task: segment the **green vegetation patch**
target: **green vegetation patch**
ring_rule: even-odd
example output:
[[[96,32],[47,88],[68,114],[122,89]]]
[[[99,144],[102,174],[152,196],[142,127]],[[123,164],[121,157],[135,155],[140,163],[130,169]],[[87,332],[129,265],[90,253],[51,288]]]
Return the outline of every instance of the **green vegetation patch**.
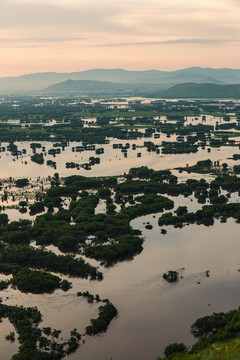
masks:
[[[63,290],[67,290],[71,287],[71,283],[66,280],[62,280],[57,276],[55,276],[49,273],[39,271],[35,271],[25,268],[18,269],[14,269],[12,273],[13,277],[11,283],[17,287],[20,291],[28,293],[28,292],[37,294],[41,293],[52,292],[58,288],[62,288]]]
[[[44,162],[44,158],[42,153],[40,154],[35,154],[32,156],[31,157],[31,161],[32,161],[38,164],[43,164]]]
[[[56,255],[52,252],[27,246],[20,246],[16,247],[12,246],[13,247],[7,247],[0,249],[0,262],[7,264],[14,264],[29,267],[46,271],[58,272],[63,274],[72,276],[77,277],[96,279],[102,279],[102,273],[97,271],[97,269],[85,262],[82,258],[76,259],[69,255],[66,256],[62,255]]]
[[[98,318],[94,319],[91,319],[91,325],[87,326],[85,330],[87,335],[95,335],[106,331],[110,323],[115,316],[117,316],[117,310],[113,304],[109,303],[104,306],[100,306],[99,309],[99,313]]]

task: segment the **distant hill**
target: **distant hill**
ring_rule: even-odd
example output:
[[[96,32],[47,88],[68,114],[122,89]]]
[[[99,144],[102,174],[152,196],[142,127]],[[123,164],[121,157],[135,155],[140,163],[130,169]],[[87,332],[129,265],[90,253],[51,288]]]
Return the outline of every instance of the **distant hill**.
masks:
[[[163,91],[161,85],[143,84],[132,84],[114,83],[106,81],[79,80],[66,80],[68,81],[61,82],[50,86],[42,90],[43,93],[62,94],[68,93],[81,94],[96,94],[100,93],[105,94],[113,93],[116,94],[129,92],[133,93],[146,92],[159,91]]]
[[[223,99],[240,98],[240,84],[222,85],[213,84],[205,83],[201,84],[189,83],[182,84],[176,85],[158,94],[154,94],[157,96],[159,95],[163,98],[219,98]]]
[[[202,83],[225,84],[236,84],[240,83],[240,69],[219,69],[195,67],[188,68],[174,71],[161,71],[157,70],[139,71],[129,71],[121,69],[94,69],[85,71],[68,73],[58,73],[52,72],[28,74],[16,77],[4,77],[0,78],[0,92],[9,92],[11,93],[40,91],[45,88],[55,84],[69,80],[86,80],[117,83],[118,84],[149,84],[156,85],[162,89],[166,89],[174,85],[184,83]]]

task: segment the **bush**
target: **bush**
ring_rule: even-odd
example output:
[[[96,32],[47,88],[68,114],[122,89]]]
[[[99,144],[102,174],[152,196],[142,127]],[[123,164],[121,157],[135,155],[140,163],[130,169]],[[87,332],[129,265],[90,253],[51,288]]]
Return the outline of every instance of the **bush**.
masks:
[[[15,182],[16,187],[17,187],[21,188],[29,185],[29,180],[27,178],[23,178],[21,179],[17,179]]]
[[[169,282],[175,282],[179,279],[178,278],[179,273],[175,271],[169,270],[171,271],[167,271],[169,272],[163,274],[163,278]]]
[[[182,353],[186,352],[187,348],[185,344],[181,343],[172,343],[165,347],[165,348],[164,352],[165,356],[170,356],[177,353]]]

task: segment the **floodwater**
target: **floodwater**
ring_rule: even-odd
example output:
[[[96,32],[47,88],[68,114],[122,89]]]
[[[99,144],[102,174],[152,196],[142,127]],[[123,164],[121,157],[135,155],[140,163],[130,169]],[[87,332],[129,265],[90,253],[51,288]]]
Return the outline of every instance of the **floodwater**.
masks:
[[[15,157],[8,151],[0,153],[1,173],[1,178],[8,177],[12,177],[16,178],[27,177],[34,178],[38,176],[44,177],[51,176],[56,172],[59,172],[61,177],[64,177],[76,174],[87,176],[106,176],[121,175],[132,167],[147,166],[156,170],[186,166],[186,164],[193,165],[199,160],[210,159],[213,161],[224,160],[224,162],[235,153],[238,153],[238,147],[234,146],[230,146],[218,148],[212,148],[210,154],[206,148],[204,149],[199,148],[198,152],[194,154],[179,154],[173,155],[157,154],[154,152],[148,152],[145,146],[143,148],[144,142],[150,141],[157,145],[161,146],[163,141],[172,142],[176,142],[177,136],[172,134],[169,138],[166,134],[160,134],[160,138],[144,138],[133,140],[122,140],[109,138],[109,144],[97,144],[95,149],[103,148],[105,153],[98,155],[93,151],[73,152],[72,147],[81,146],[82,142],[71,142],[63,149],[59,147],[61,153],[54,156],[48,154],[48,151],[53,148],[53,142],[39,142],[45,149],[44,164],[40,165],[31,161],[32,151],[29,142],[15,142],[19,151],[26,150],[26,154]],[[206,115],[204,122],[202,116],[198,117],[185,117],[185,125],[191,124],[196,125],[200,123],[216,126],[216,124],[229,123],[223,118]],[[93,165],[90,171],[80,168],[79,170],[66,168],[66,162],[73,162],[81,165],[89,161],[89,157],[100,157],[100,164]],[[121,144],[125,145],[127,142],[130,146],[126,159],[120,149],[113,149],[113,144]],[[56,162],[56,169],[46,165],[48,159]],[[232,117],[230,122],[236,122],[236,117]],[[239,142],[239,137],[233,137],[235,141]],[[133,144],[137,145],[135,150],[131,149]],[[2,143],[1,146],[7,147],[8,143]],[[37,153],[42,152],[42,148],[36,150]],[[146,129],[139,129],[138,132],[144,132]],[[97,119],[85,119],[90,121],[94,121]],[[163,116],[160,121],[165,121]],[[136,156],[141,152],[141,157]],[[234,133],[238,133],[234,128]]]
[[[52,294],[35,295],[31,294],[24,294],[10,288],[0,293],[4,304],[12,305],[37,306],[44,317],[40,327],[50,326],[54,328],[63,330],[60,338],[67,339],[71,330],[76,328],[82,333],[92,318],[97,317],[97,304],[88,304],[84,298],[77,297],[77,292],[87,290],[94,295],[99,294],[101,298],[109,298],[118,309],[118,316],[111,323],[106,333],[95,337],[86,337],[86,343],[78,349],[76,353],[66,358],[70,360],[147,360],[153,360],[162,355],[165,346],[172,342],[183,342],[189,347],[196,341],[191,334],[190,327],[197,318],[215,312],[226,311],[237,308],[240,304],[240,243],[238,235],[239,225],[231,218],[225,224],[215,220],[214,226],[194,225],[185,226],[181,229],[176,229],[172,226],[162,227],[168,231],[166,235],[161,234],[161,229],[158,225],[158,219],[161,213],[139,217],[131,222],[133,228],[140,229],[145,239],[143,252],[131,260],[121,262],[110,268],[99,268],[105,274],[102,282],[73,278],[68,279],[73,282],[73,287],[66,293],[58,289]],[[95,155],[94,151],[79,153],[73,153],[70,148],[79,144],[73,143],[56,157],[48,156],[44,159],[51,159],[57,162],[56,170],[45,165],[39,165],[30,161],[31,152],[27,143],[18,143],[19,149],[27,148],[25,157],[14,160],[10,153],[1,153],[1,174],[2,178],[11,176],[15,178],[20,177],[43,178],[58,172],[62,176],[76,174],[90,176],[120,175],[134,167],[146,165],[155,169],[164,169],[195,164],[199,160],[210,159],[214,161],[226,162],[231,166],[239,163],[229,159],[235,153],[239,153],[239,148],[233,147],[212,148],[210,153],[201,149],[196,154],[166,155],[148,153],[145,148],[129,149],[126,159],[120,149],[112,149],[112,143],[135,143],[140,145],[149,140],[159,144],[164,140],[170,141],[162,133],[160,139],[146,139],[127,141],[111,140],[109,144],[96,146],[96,148],[103,147],[106,151],[101,155]],[[17,350],[18,345],[17,341],[11,344],[5,341],[5,336],[14,329],[7,319],[0,324],[0,337],[1,345],[0,360],[10,359]],[[102,162],[88,171],[65,168],[65,161],[86,162],[90,156],[99,156]],[[180,205],[186,205],[190,211],[195,211],[201,207],[193,196],[187,197],[170,197],[175,203],[175,209]],[[182,278],[176,283],[170,284],[162,278],[163,273],[169,270],[178,270]],[[7,209],[11,220],[21,218],[29,218],[29,214],[21,214],[15,209]],[[210,176],[173,172],[183,180],[187,178],[208,178]],[[231,196],[230,201],[240,201],[236,193]],[[146,230],[144,225],[148,222],[153,226],[153,230]],[[104,207],[104,200],[96,211],[101,212]],[[53,146],[49,143],[43,143],[47,150]],[[100,265],[94,260],[88,260],[92,265]],[[137,152],[143,153],[141,159],[136,156]],[[208,269],[210,277],[205,277]],[[49,247],[53,252],[55,247]]]
[[[162,353],[166,345],[171,342],[183,342],[190,346],[195,341],[190,332],[190,326],[198,317],[221,311],[227,311],[238,307],[240,302],[240,275],[239,271],[240,265],[239,253],[240,249],[240,243],[237,235],[239,226],[231,219],[226,223],[217,222],[211,227],[191,225],[178,230],[168,226],[166,235],[161,234],[157,221],[160,214],[141,217],[132,222],[132,227],[141,229],[145,238],[144,249],[141,254],[135,257],[133,261],[124,261],[109,269],[104,269],[104,280],[100,282],[77,279],[71,279],[74,287],[66,293],[59,290],[52,294],[37,295],[23,294],[16,290],[9,289],[3,292],[3,302],[10,305],[38,306],[43,315],[43,322],[40,326],[50,326],[57,329],[63,329],[62,338],[67,338],[71,329],[76,327],[82,332],[90,319],[97,316],[97,304],[90,305],[83,299],[76,296],[76,292],[89,290],[93,294],[98,294],[103,298],[108,297],[118,309],[119,315],[111,324],[105,334],[91,338],[86,336],[86,344],[80,347],[78,351],[68,358],[74,360],[80,359],[91,360],[111,360],[154,359]],[[176,270],[184,277],[176,283],[170,285],[162,278],[162,274],[169,270]],[[145,229],[144,224],[149,221],[154,227],[151,231]],[[210,270],[210,277],[206,277],[206,270]],[[5,334],[9,333],[3,324]],[[184,198],[179,203],[184,204]]]
[[[154,152],[148,152],[146,148],[142,147],[138,147],[134,151],[132,148],[128,149],[128,156],[126,159],[120,149],[113,149],[112,144],[116,143],[131,144],[138,144],[138,146],[143,146],[144,141],[150,140],[147,138],[139,140],[119,141],[111,141],[110,144],[99,145],[95,148],[104,148],[104,154],[96,155],[94,151],[85,151],[81,153],[72,152],[72,148],[80,143],[73,143],[58,155],[54,157],[50,155],[46,155],[44,164],[40,165],[35,163],[29,159],[32,154],[29,150],[25,156],[17,158],[8,153],[1,153],[1,178],[7,177],[20,178],[27,177],[32,178],[53,176],[54,173],[58,172],[62,178],[75,174],[86,176],[110,176],[121,175],[129,171],[132,167],[147,166],[156,170],[166,169],[170,169],[178,167],[192,166],[199,160],[211,159],[213,161],[227,162],[230,166],[237,163],[230,159],[234,153],[239,153],[238,147],[234,146],[227,146],[219,148],[212,148],[210,153],[205,149],[200,148],[196,153],[186,154],[157,154]],[[90,156],[100,157],[100,164],[93,165],[91,170],[85,170],[81,168],[79,170],[66,168],[66,162],[73,162],[81,164],[87,163]],[[161,139],[155,139],[154,144],[160,144],[163,139],[166,141],[176,141],[171,138],[169,139],[161,135]],[[47,160],[51,160],[55,161],[57,165],[56,169],[46,165]],[[19,143],[19,150],[30,146],[26,143]],[[43,143],[47,150],[53,147],[51,143]],[[136,156],[140,151],[141,157]]]
[[[161,354],[165,346],[171,342],[185,342],[189,347],[194,341],[189,329],[191,325],[198,317],[220,311],[225,311],[239,307],[240,295],[239,283],[240,279],[238,252],[240,248],[239,240],[236,234],[238,225],[231,221],[226,224],[217,223],[214,227],[208,227],[194,225],[178,230],[169,227],[167,235],[161,235],[156,219],[149,216],[134,221],[134,225],[143,230],[146,238],[143,252],[131,262],[125,262],[118,265],[106,273],[103,284],[95,284],[94,289],[104,291],[116,305],[119,310],[119,316],[111,325],[106,334],[89,340],[76,354],[72,355],[69,359],[90,359],[97,360],[112,359],[116,360],[125,359],[154,359]],[[163,272],[172,269],[178,270],[183,277],[178,283],[168,284],[162,278]],[[145,230],[141,223],[149,220],[154,227],[152,231]],[[206,277],[206,270],[210,270],[210,278]]]
[[[162,354],[165,346],[171,342],[183,342],[189,346],[194,343],[194,339],[190,332],[190,326],[197,318],[214,312],[225,311],[237,308],[240,303],[240,261],[239,257],[240,249],[240,243],[237,235],[239,226],[232,218],[226,223],[215,222],[214,226],[192,225],[177,229],[171,226],[163,227],[168,231],[166,235],[161,235],[161,229],[157,223],[160,213],[141,217],[132,221],[131,225],[141,230],[145,239],[143,252],[131,261],[124,261],[111,268],[100,268],[104,273],[104,280],[100,282],[71,278],[74,287],[66,293],[58,289],[54,294],[33,295],[21,293],[17,290],[9,289],[1,293],[3,302],[9,305],[37,306],[43,315],[43,321],[40,325],[64,330],[61,335],[65,340],[72,329],[76,327],[81,333],[88,324],[89,320],[97,316],[97,304],[88,304],[85,299],[75,296],[78,291],[89,291],[93,294],[99,294],[101,298],[109,298],[117,308],[119,312],[118,317],[112,321],[107,332],[94,338],[86,337],[86,343],[78,349],[76,353],[68,357],[69,359],[100,360],[110,359],[119,360],[138,360],[153,359]],[[201,206],[195,200],[193,196],[186,198],[180,196],[171,198],[175,201],[175,208],[181,205],[187,205],[191,211],[195,211]],[[177,270],[183,278],[171,285],[162,278],[162,274],[169,270]],[[145,225],[149,221],[153,226],[152,230],[146,230]],[[9,333],[2,324],[3,334]],[[8,344],[11,354],[14,344]],[[210,270],[210,277],[206,277],[206,270]],[[91,264],[96,265],[97,261],[91,260]],[[49,247],[53,252],[55,247]]]

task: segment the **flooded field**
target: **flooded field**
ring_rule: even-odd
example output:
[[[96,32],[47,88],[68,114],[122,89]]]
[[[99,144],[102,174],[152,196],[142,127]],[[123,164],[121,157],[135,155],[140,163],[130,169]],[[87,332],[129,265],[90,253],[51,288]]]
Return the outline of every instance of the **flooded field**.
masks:
[[[190,332],[190,326],[197,318],[211,313],[231,310],[239,307],[240,291],[239,287],[240,275],[239,271],[240,265],[239,256],[240,246],[237,234],[239,225],[230,219],[227,224],[216,223],[213,227],[191,225],[180,230],[168,226],[166,235],[162,235],[158,226],[157,217],[149,216],[142,217],[134,221],[132,225],[143,231],[145,239],[143,252],[132,261],[122,262],[112,268],[104,270],[104,281],[99,283],[72,279],[73,287],[67,294],[57,291],[51,295],[40,295],[23,294],[15,290],[6,290],[2,298],[7,305],[21,304],[25,306],[37,306],[43,315],[43,322],[40,326],[51,326],[57,329],[63,329],[61,336],[67,337],[71,329],[76,327],[81,331],[88,323],[90,318],[96,316],[97,310],[96,305],[89,305],[83,300],[76,297],[76,292],[88,290],[92,293],[109,298],[119,310],[119,315],[111,324],[106,334],[92,338],[87,337],[85,345],[81,347],[76,354],[70,356],[69,359],[117,359],[153,359],[162,354],[163,348],[170,342],[184,342],[189,346],[193,344],[195,340]],[[169,268],[178,270],[183,277],[178,283],[169,285],[162,278],[162,274]],[[145,230],[143,223],[148,221],[153,225],[153,230],[149,231]],[[7,334],[9,327],[2,323],[1,327],[3,334]],[[9,345],[9,351],[16,350],[15,345]],[[210,278],[206,277],[206,270],[210,270]]]
[[[135,231],[140,230],[144,239],[143,250],[136,256],[107,267],[100,261],[82,255],[84,259],[103,273],[102,281],[81,278],[58,274],[59,278],[71,281],[72,287],[66,293],[58,288],[52,293],[35,294],[22,292],[16,288],[9,287],[1,292],[0,297],[3,304],[11,306],[37,307],[44,318],[40,324],[41,328],[49,326],[54,329],[61,329],[60,339],[67,340],[72,329],[77,328],[82,334],[92,318],[97,317],[98,309],[96,302],[88,303],[86,299],[77,296],[78,292],[88,291],[92,294],[99,294],[100,298],[107,298],[117,307],[118,315],[111,322],[106,332],[96,336],[84,336],[84,341],[76,352],[66,357],[70,360],[82,359],[87,360],[153,360],[162,355],[165,347],[170,343],[183,341],[189,348],[196,340],[190,332],[190,327],[197,318],[216,312],[222,312],[238,308],[240,303],[240,243],[238,237],[239,224],[231,217],[225,222],[215,218],[213,226],[188,224],[180,228],[168,225],[163,227],[166,233],[162,233],[158,221],[159,217],[168,210],[134,218],[130,224]],[[20,154],[16,156],[9,151],[2,151],[0,156],[2,187],[1,192],[3,212],[8,215],[10,222],[26,220],[36,221],[38,214],[29,215],[29,209],[21,213],[19,204],[20,200],[27,200],[28,206],[41,198],[50,187],[55,173],[59,174],[62,187],[65,177],[72,175],[91,177],[119,176],[128,173],[131,168],[146,166],[155,170],[171,170],[173,176],[177,176],[180,184],[188,179],[213,181],[215,174],[179,172],[176,168],[193,166],[199,161],[210,159],[214,163],[219,162],[219,169],[225,162],[230,170],[240,162],[232,159],[234,154],[239,154],[239,141],[238,130],[231,130],[230,134],[235,141],[222,146],[198,145],[197,152],[170,154],[162,153],[163,142],[187,142],[187,134],[179,141],[179,134],[155,132],[153,136],[135,139],[121,140],[110,136],[104,144],[95,144],[94,150],[75,151],[76,148],[84,145],[82,141],[69,141],[63,146],[54,146],[60,151],[52,156],[48,151],[53,149],[53,141],[31,141],[40,145],[34,152],[29,141],[14,141]],[[6,318],[0,323],[0,338],[1,344],[0,359],[7,360],[17,351],[19,344],[16,336],[15,342],[6,342],[5,336],[16,330]],[[237,118],[234,113],[230,118],[210,115],[186,116],[184,126],[202,124],[216,126],[230,122],[237,124]],[[165,195],[174,202],[174,212],[179,206],[186,207],[190,213],[202,209],[203,203],[199,202],[194,194],[180,195]],[[129,100],[102,102],[111,109],[116,105],[125,110],[137,98]],[[179,281],[170,284],[163,279],[163,273],[169,270],[179,271]],[[109,205],[103,195],[95,209],[95,214],[106,214]],[[227,197],[228,203],[239,203],[239,193],[221,190],[221,194]],[[31,238],[30,245],[40,249],[42,246],[58,255],[65,255],[55,245],[37,245]],[[15,187],[15,180],[20,178],[29,178],[31,184],[24,189]],[[80,166],[87,163],[90,157],[100,157],[100,162],[86,170]],[[70,202],[77,200],[77,196],[68,197],[62,196],[64,210],[68,211]],[[44,153],[44,164],[38,164],[32,161],[31,155]],[[159,153],[149,150],[144,142],[150,141],[160,149]],[[95,119],[91,125],[91,118],[87,118],[84,127],[88,129],[95,126]],[[67,162],[73,162],[79,164],[79,169],[66,167]],[[158,116],[158,121],[172,123],[177,121],[167,120],[166,116]],[[123,203],[116,203],[116,214],[122,210]],[[128,145],[126,154],[116,144]],[[48,160],[55,161],[55,167],[46,165]],[[150,104],[153,99],[142,100],[142,104]],[[50,213],[55,214],[59,211],[55,205]],[[8,148],[9,142],[2,142],[1,147]],[[130,206],[130,201],[135,199],[128,198],[124,206]],[[111,197],[113,203],[116,193],[112,189]],[[145,132],[148,127],[141,127],[137,130]],[[95,154],[98,148],[104,149],[100,154]],[[88,194],[97,194],[95,187]],[[146,229],[146,224],[151,224],[152,230]],[[5,275],[1,275],[1,280],[8,279]],[[49,128],[57,123],[48,123]],[[208,199],[204,205],[211,205]],[[42,214],[48,212],[46,206]],[[71,217],[71,224],[76,225]]]
[[[161,235],[155,219],[151,216],[135,220],[134,225],[143,230],[142,222],[150,221],[154,226],[150,233],[145,232],[146,239],[143,252],[132,262],[125,262],[118,265],[105,274],[104,284],[97,287],[97,291],[103,288],[121,311],[119,316],[109,329],[107,334],[96,339],[90,339],[79,352],[83,359],[137,359],[153,359],[162,354],[162,349],[170,342],[183,342],[190,345],[195,341],[190,332],[190,326],[197,318],[215,312],[225,311],[239,307],[240,294],[239,285],[239,258],[237,254],[240,246],[236,234],[238,225],[231,221],[227,224],[216,223],[211,229],[203,226],[190,226],[180,230],[168,229],[168,235]],[[162,273],[169,268],[178,269],[183,277],[177,284],[166,284],[162,278]],[[210,277],[206,278],[206,270],[210,270]],[[77,354],[70,357],[72,359],[79,359]],[[225,234],[228,234],[228,242]]]
[[[22,157],[13,157],[8,153],[2,153],[1,156],[2,171],[1,169],[2,178],[9,177],[18,178],[27,177],[32,178],[53,176],[57,171],[61,177],[64,177],[76,174],[89,177],[94,176],[110,176],[121,175],[128,171],[134,167],[147,166],[155,170],[172,169],[179,167],[191,166],[200,160],[210,159],[213,161],[227,162],[232,167],[236,162],[230,159],[232,155],[238,152],[237,146],[229,146],[217,148],[212,148],[210,153],[205,149],[199,149],[196,153],[188,154],[157,154],[154,152],[148,152],[143,145],[146,139],[136,140],[129,140],[130,148],[126,159],[120,149],[112,149],[114,143],[118,144],[120,141],[111,139],[109,144],[105,144],[98,146],[104,149],[104,153],[100,155],[96,155],[94,150],[90,151],[86,151],[79,153],[72,152],[72,147],[79,146],[79,143],[74,142],[58,155],[54,156],[46,155],[46,160],[42,166],[31,161],[31,151],[29,150],[29,155]],[[75,162],[79,164],[85,164],[91,156],[100,156],[100,163],[93,166],[89,171],[81,168],[79,170],[66,168],[66,162]],[[155,143],[160,145],[162,141],[175,141],[174,136],[168,138],[161,134],[161,141],[155,140]],[[56,169],[46,165],[47,160],[54,160],[56,163]],[[18,143],[19,149],[29,147],[29,143]],[[46,150],[52,148],[52,143],[42,143]],[[135,151],[130,147],[136,143],[138,147]],[[141,157],[137,157],[137,152],[141,152]]]

